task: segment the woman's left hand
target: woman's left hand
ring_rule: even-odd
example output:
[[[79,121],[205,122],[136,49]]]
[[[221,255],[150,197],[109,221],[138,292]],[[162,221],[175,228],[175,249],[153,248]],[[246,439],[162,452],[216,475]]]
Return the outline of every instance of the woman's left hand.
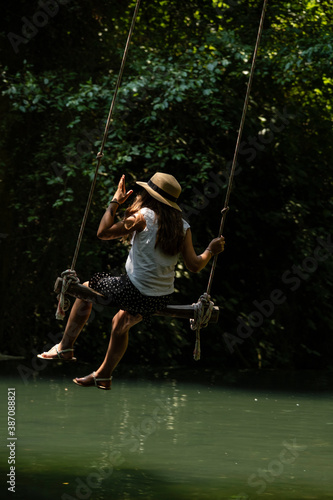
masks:
[[[209,244],[208,248],[212,253],[214,256],[224,251],[225,239],[222,235],[220,237],[216,238],[213,239]]]
[[[119,204],[123,204],[133,192],[133,190],[128,190],[130,191],[126,192],[125,183],[125,175],[122,175],[122,176],[119,182],[118,187],[114,195],[113,199],[117,201]]]

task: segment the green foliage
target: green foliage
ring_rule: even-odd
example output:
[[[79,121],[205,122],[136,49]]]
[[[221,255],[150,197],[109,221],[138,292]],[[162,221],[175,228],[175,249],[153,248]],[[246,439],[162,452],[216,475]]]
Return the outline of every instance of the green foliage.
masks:
[[[203,366],[276,367],[329,366],[333,321],[331,307],[332,246],[329,241],[332,224],[332,79],[333,42],[329,2],[306,1],[273,3],[268,9],[239,156],[225,232],[227,249],[219,258],[212,291],[215,302],[221,306],[221,321],[203,334]],[[21,44],[15,58],[8,39],[3,38],[4,53],[1,82],[1,230],[0,249],[3,253],[1,276],[4,313],[1,320],[2,350],[26,352],[45,343],[45,333],[54,329],[55,299],[52,292],[54,278],[70,265],[105,126],[134,3],[72,2],[25,44]],[[151,1],[141,7],[106,146],[76,269],[83,282],[99,269],[122,270],[128,250],[119,242],[99,242],[96,237],[96,227],[121,174],[125,172],[128,186],[135,188],[136,179],[147,179],[158,169],[175,175],[183,186],[182,207],[192,227],[196,249],[199,253],[217,233],[240,120],[262,3],[257,1],[224,2],[207,0],[200,2]],[[155,317],[152,326],[139,325],[132,336],[128,361],[162,365],[191,362],[193,336],[185,322]],[[94,331],[79,341],[84,354],[102,356],[113,311],[105,310],[97,312],[89,328]],[[192,277],[179,263],[176,302],[193,303],[207,287],[209,268]],[[17,7],[18,16],[7,8],[4,17],[13,32],[21,33],[20,17],[32,19],[39,6],[22,0]],[[286,299],[253,328],[256,304],[271,300],[271,293],[278,288]],[[239,337],[239,317],[254,331],[248,338]],[[315,255],[320,241],[327,242],[327,258],[321,260]],[[237,339],[232,353],[225,340],[226,332]]]

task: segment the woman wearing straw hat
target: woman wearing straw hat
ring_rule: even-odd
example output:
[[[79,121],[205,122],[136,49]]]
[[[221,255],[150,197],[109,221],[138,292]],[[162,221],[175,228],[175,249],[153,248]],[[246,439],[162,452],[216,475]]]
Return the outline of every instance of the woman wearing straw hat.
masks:
[[[105,359],[97,370],[86,377],[73,379],[75,383],[84,387],[94,386],[108,391],[111,387],[112,373],[127,349],[129,329],[143,319],[148,319],[151,314],[166,307],[174,291],[175,268],[179,255],[182,255],[186,266],[191,272],[197,272],[205,267],[213,255],[220,253],[224,248],[224,236],[213,239],[203,253],[197,255],[193,247],[190,226],[182,217],[181,209],[177,203],[182,188],[172,175],[157,172],[148,182],[137,182],[143,189],[137,196],[131,206],[127,209],[123,220],[115,222],[117,207],[126,202],[133,190],[126,192],[124,174],[120,179],[117,190],[99,225],[97,236],[103,240],[111,240],[116,238],[131,239],[131,247],[126,263],[126,274],[118,277],[105,273],[96,273],[86,285],[106,296],[112,305],[119,307],[119,312],[113,317],[111,336]],[[73,345],[90,315],[93,304],[77,298],[72,308],[61,342],[47,352],[38,355],[41,359],[75,361]]]

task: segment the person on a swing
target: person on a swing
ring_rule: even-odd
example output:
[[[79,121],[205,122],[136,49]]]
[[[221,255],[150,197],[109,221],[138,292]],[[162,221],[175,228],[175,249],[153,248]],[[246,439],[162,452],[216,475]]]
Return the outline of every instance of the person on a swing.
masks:
[[[119,310],[112,320],[111,337],[104,361],[96,371],[82,378],[73,379],[76,384],[85,387],[94,386],[108,391],[111,387],[112,374],[127,349],[129,329],[144,319],[148,319],[152,314],[165,308],[170,301],[174,290],[175,267],[179,256],[182,255],[186,267],[192,272],[198,272],[204,268],[213,256],[223,251],[225,242],[223,236],[213,239],[201,254],[197,255],[193,247],[190,225],[182,218],[181,208],[176,204],[182,188],[173,176],[165,173],[157,173],[147,182],[137,182],[143,189],[127,209],[123,220],[115,222],[117,207],[126,202],[133,190],[126,192],[124,174],[121,178],[114,196],[100,222],[97,235],[102,240],[111,240],[117,238],[131,238],[131,247],[126,263],[126,274],[116,277],[104,272],[95,274],[86,285],[106,296],[110,304],[117,306]],[[75,341],[89,318],[93,304],[78,298],[74,303],[61,341],[47,352],[38,355],[41,359],[72,361],[76,360],[73,356]]]

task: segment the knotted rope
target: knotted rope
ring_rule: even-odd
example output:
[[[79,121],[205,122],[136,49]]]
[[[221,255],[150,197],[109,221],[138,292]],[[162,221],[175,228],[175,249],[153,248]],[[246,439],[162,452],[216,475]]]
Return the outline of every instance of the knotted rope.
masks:
[[[190,326],[192,330],[196,330],[196,339],[195,346],[193,354],[194,360],[200,360],[201,353],[200,340],[200,329],[207,327],[210,320],[214,305],[214,303],[210,300],[210,296],[206,293],[202,294],[197,302],[197,303],[192,304],[194,307],[194,318],[190,320]]]
[[[61,273],[62,281],[62,288],[60,293],[57,297],[58,301],[58,305],[56,313],[56,320],[62,320],[65,316],[65,312],[69,309],[70,305],[70,301],[65,295],[70,284],[73,283],[77,283],[80,281],[75,271],[71,269],[69,269]]]

